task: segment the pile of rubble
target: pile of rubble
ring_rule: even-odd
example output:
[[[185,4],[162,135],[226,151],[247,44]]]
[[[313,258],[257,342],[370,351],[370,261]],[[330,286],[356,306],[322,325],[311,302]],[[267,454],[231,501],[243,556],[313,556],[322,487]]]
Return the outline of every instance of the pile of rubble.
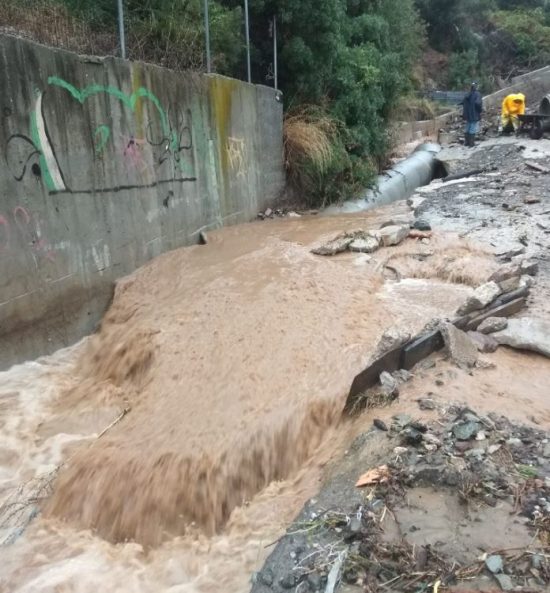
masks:
[[[286,218],[284,217],[293,218],[300,218],[302,215],[294,210],[290,210],[286,208],[278,209],[267,208],[266,210],[257,214],[257,218],[260,220],[272,219],[277,218]],[[308,214],[315,214],[318,212],[310,211],[309,210]]]
[[[386,450],[377,460],[384,461],[358,476],[351,473],[326,485],[317,500],[312,500],[281,542],[273,558],[255,578],[253,593],[293,591],[334,591],[337,582],[347,583],[346,591],[437,591],[440,587],[450,589],[462,582],[468,582],[471,590],[497,590],[546,591],[550,585],[550,436],[539,430],[513,425],[497,415],[482,416],[467,408],[454,407],[440,413],[438,421],[424,423],[404,414],[395,415],[389,428],[377,420],[372,430],[356,439],[349,452],[358,459],[372,458],[372,453],[365,457],[365,448],[375,440]],[[449,501],[455,500],[463,518],[452,534],[440,533],[441,545],[428,526],[439,521],[442,510],[428,502],[425,509],[410,507],[410,499],[426,488]],[[470,535],[473,530],[490,531],[494,528],[483,515],[488,508],[487,514],[501,512],[503,521],[517,521],[516,534],[496,549],[482,549]]]
[[[383,224],[380,229],[368,230],[360,229],[342,233],[329,241],[313,248],[312,253],[325,256],[332,256],[347,251],[370,254],[376,251],[381,247],[397,246],[408,237],[428,241],[431,236],[431,229],[429,225],[420,219],[411,224],[407,221],[391,220]]]

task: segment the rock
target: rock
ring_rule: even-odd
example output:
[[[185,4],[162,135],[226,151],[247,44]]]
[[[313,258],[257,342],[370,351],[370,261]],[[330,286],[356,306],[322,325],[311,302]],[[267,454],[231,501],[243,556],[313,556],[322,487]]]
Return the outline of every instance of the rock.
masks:
[[[410,229],[411,219],[409,216],[397,216],[385,222],[380,225],[380,229],[392,226],[408,226]]]
[[[311,252],[317,255],[330,256],[346,251],[354,239],[354,237],[345,235],[340,235],[330,241],[312,249]]]
[[[544,355],[550,358],[550,321],[539,319],[526,317],[517,319],[510,319],[507,328],[491,335],[500,344],[506,345],[517,349],[534,351]]]
[[[483,334],[489,334],[495,332],[500,331],[506,328],[508,324],[508,320],[506,318],[496,317],[488,317],[478,326],[477,331]]]
[[[529,288],[533,285],[534,281],[532,277],[528,275],[522,275],[520,279],[519,284],[519,288],[525,288],[523,287]]]
[[[284,589],[291,589],[295,587],[297,583],[298,579],[296,575],[292,574],[288,574],[283,577],[279,580],[279,585]]]
[[[450,323],[441,323],[441,331],[447,352],[452,361],[458,366],[462,368],[471,368],[475,366],[478,358],[478,350],[476,345],[467,334],[460,330]]]
[[[411,338],[411,334],[396,327],[392,327],[384,332],[376,348],[375,358],[390,351],[400,347],[408,342]]]
[[[533,196],[526,196],[523,198],[523,202],[526,204],[533,204],[540,203],[540,198]]]
[[[416,401],[418,401],[419,408],[422,410],[433,410],[437,407],[435,401],[429,398],[422,398]]]
[[[487,439],[486,435],[484,431],[479,431],[476,436],[476,440],[478,441],[482,441]]]
[[[498,348],[499,344],[495,339],[488,335],[483,334],[476,331],[469,331],[467,334],[472,340],[475,344],[479,352],[486,353],[491,353],[495,352]]]
[[[423,219],[419,218],[415,220],[413,224],[413,228],[420,231],[431,231],[432,229],[430,223]]]
[[[404,369],[400,369],[398,370],[393,372],[392,374],[395,379],[400,383],[404,383],[412,379],[414,375],[410,372]]]
[[[485,453],[485,450],[480,448],[469,449],[465,454],[465,457],[470,458],[474,458],[478,460],[482,459]]]
[[[362,528],[362,524],[361,519],[356,516],[353,516],[350,520],[349,525],[348,523],[347,530],[352,534],[356,534],[360,533]]]
[[[540,569],[544,560],[544,556],[543,556],[539,554],[533,554],[531,557],[531,564],[534,569]]]
[[[406,444],[413,445],[417,445],[421,443],[423,439],[422,433],[416,429],[409,426],[404,429],[401,433],[402,442]]]
[[[394,454],[395,454],[398,456],[402,455],[408,452],[408,448],[406,447],[398,446],[393,449]]]
[[[373,425],[380,430],[384,431],[388,431],[388,427],[387,426],[382,420],[378,419],[374,419],[373,421]]]
[[[377,238],[384,247],[397,245],[407,238],[410,230],[408,225],[391,225],[371,232],[371,235]]]
[[[430,239],[432,235],[431,231],[421,231],[414,229],[413,229],[409,231],[409,238],[418,239]]]
[[[416,210],[420,208],[420,207],[426,200],[426,198],[418,196],[413,196],[407,199],[407,204],[412,210]]]
[[[291,218],[297,218],[301,217],[301,215],[294,211],[289,211],[291,212],[288,212],[287,216]]]
[[[309,574],[307,578],[307,582],[311,591],[318,591],[321,589],[322,583],[321,577],[317,572],[313,572]]]
[[[498,582],[500,586],[503,591],[510,591],[514,588],[513,583],[511,579],[508,575],[504,574],[495,574],[494,577]]]
[[[264,216],[267,217],[271,217],[273,214],[273,210],[271,208],[267,208],[264,213]]]
[[[521,439],[517,438],[510,438],[506,440],[506,444],[509,446],[521,446],[522,444],[522,443]]]
[[[485,564],[491,573],[495,574],[503,572],[504,567],[503,558],[499,555],[489,555],[485,560]]]
[[[465,441],[473,439],[475,435],[479,432],[480,428],[480,424],[476,422],[471,421],[467,421],[459,424],[455,424],[452,429],[453,434],[457,439],[461,441]]]
[[[205,231],[201,231],[199,234],[199,244],[202,245],[207,245],[208,243],[208,239],[207,234]]]
[[[387,371],[383,371],[380,375],[379,381],[380,379],[381,390],[384,395],[396,397],[399,393],[399,389],[397,380],[389,373]]]
[[[522,275],[521,269],[520,265],[514,263],[505,265],[500,268],[489,277],[489,281],[499,283],[507,280],[514,277],[518,277]]]
[[[431,242],[430,241],[428,238],[422,238],[421,241],[422,244],[427,245]]]
[[[550,458],[550,443],[546,443],[543,450],[543,457],[548,458]]]
[[[411,416],[407,414],[397,414],[392,417],[393,424],[397,426],[399,428],[403,428],[409,424],[412,420]]]
[[[350,251],[362,253],[372,253],[379,248],[379,240],[375,237],[371,236],[367,236],[363,238],[357,238],[352,241],[348,246]]]
[[[272,571],[268,568],[267,568],[261,572],[258,577],[259,581],[266,586],[271,587],[274,581],[274,576]]]
[[[508,293],[513,291],[519,288],[521,283],[519,275],[513,277],[498,283],[502,293]]]
[[[465,315],[474,311],[484,308],[492,302],[501,294],[501,290],[499,286],[496,282],[490,281],[476,288],[473,295],[469,297],[465,304],[460,307],[457,312],[460,315]]]
[[[522,275],[535,276],[538,272],[539,265],[536,260],[531,259],[529,260],[525,260],[521,262],[520,269]]]
[[[440,439],[434,435],[430,433],[425,433],[423,436],[423,440],[428,443],[437,447],[441,447],[442,443]]]
[[[494,445],[490,445],[487,450],[488,454],[493,454],[498,451],[501,447],[503,445],[497,444],[492,444]]]

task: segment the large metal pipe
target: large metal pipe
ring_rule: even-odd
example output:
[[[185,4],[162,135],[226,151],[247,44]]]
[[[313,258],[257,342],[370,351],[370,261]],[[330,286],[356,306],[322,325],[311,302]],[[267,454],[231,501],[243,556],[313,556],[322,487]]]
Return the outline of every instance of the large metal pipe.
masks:
[[[379,176],[373,189],[368,189],[359,199],[346,201],[339,205],[333,205],[325,209],[322,213],[329,215],[345,213],[352,213],[370,209],[399,200],[409,198],[418,187],[429,184],[434,177],[436,166],[436,155],[441,149],[440,144],[426,143],[419,146],[410,156]]]

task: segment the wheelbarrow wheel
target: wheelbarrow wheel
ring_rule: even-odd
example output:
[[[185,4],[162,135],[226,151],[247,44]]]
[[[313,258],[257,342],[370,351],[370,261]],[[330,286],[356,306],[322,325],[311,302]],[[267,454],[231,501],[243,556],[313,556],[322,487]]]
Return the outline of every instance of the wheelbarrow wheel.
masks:
[[[542,138],[544,131],[542,125],[540,121],[536,121],[530,131],[530,138],[534,140],[538,140]]]

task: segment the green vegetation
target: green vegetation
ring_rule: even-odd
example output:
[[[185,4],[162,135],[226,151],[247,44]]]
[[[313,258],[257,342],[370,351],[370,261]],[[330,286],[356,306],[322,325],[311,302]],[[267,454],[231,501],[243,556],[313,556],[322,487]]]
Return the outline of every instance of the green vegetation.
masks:
[[[390,145],[387,122],[391,119],[432,117],[438,110],[418,94],[427,88],[462,90],[475,78],[486,93],[504,84],[512,76],[546,64],[550,61],[550,0],[249,0],[252,69],[254,82],[273,85],[273,43],[271,28],[273,15],[278,16],[279,86],[283,92],[286,112],[285,137],[288,175],[298,195],[313,206],[349,197],[368,184],[385,161]],[[203,0],[124,0],[129,58],[155,62],[176,69],[204,69]],[[48,35],[58,42],[63,18],[69,47],[81,51],[113,52],[116,48],[116,1],[106,0],[5,0],[0,15],[9,23],[19,20],[41,41],[48,42]],[[245,79],[246,70],[243,23],[243,0],[209,0],[213,65],[215,72]]]

